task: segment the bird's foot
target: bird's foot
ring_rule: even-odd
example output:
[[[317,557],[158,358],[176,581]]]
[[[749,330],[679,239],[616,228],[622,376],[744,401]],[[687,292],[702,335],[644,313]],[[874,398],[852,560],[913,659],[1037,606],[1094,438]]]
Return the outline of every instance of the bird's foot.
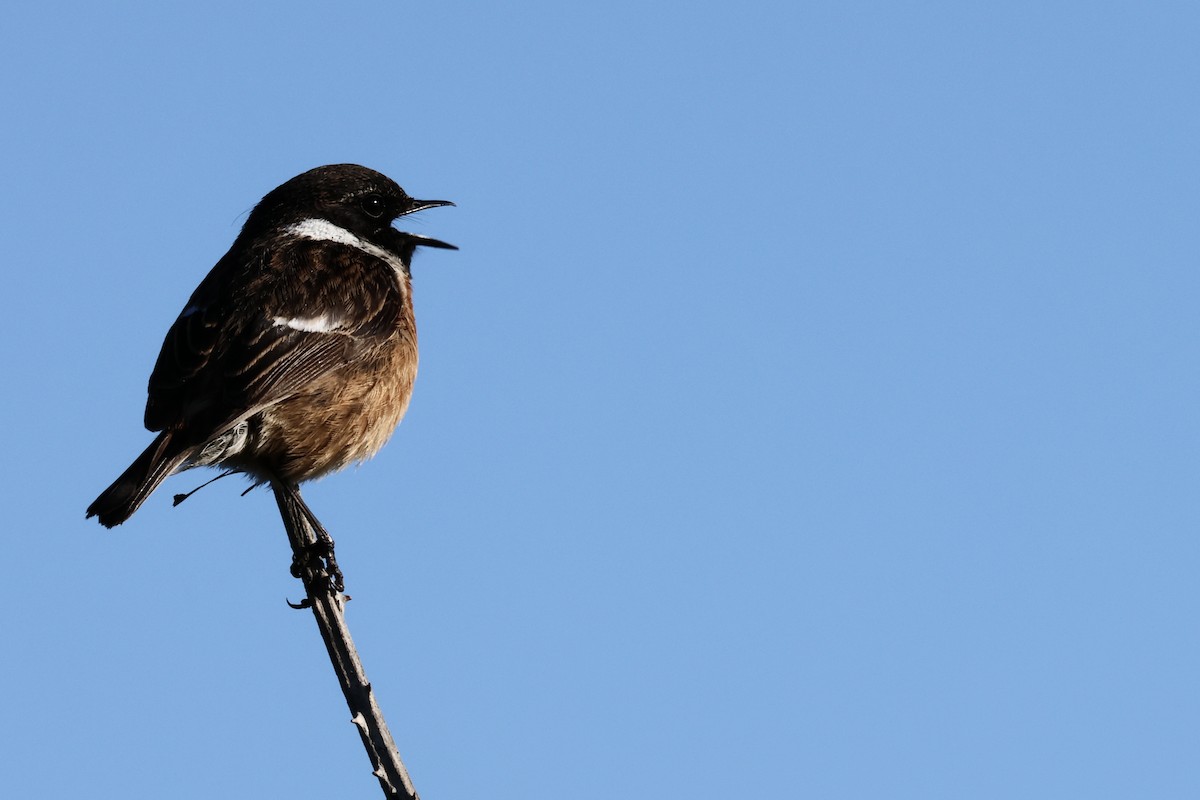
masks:
[[[332,539],[324,538],[307,546],[302,553],[298,553],[293,559],[290,571],[294,577],[303,579],[307,570],[311,571],[311,576],[314,580],[315,589],[338,593],[344,591],[344,577],[337,563]]]

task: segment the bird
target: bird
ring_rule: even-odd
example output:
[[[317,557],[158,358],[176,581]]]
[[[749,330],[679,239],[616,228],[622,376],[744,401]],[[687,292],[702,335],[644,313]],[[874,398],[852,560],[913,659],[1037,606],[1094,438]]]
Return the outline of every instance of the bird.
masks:
[[[416,200],[383,173],[355,164],[333,164],[310,169],[273,189],[254,207],[231,247],[198,285],[167,332],[149,380],[144,422],[156,438],[86,510],[108,529],[126,522],[166,478],[187,468],[213,466],[247,474],[254,482],[292,487],[373,457],[390,437],[409,405],[418,368],[418,346],[412,299],[411,260],[418,246],[456,250],[455,245],[392,227],[397,218],[435,207],[455,205],[447,200]]]

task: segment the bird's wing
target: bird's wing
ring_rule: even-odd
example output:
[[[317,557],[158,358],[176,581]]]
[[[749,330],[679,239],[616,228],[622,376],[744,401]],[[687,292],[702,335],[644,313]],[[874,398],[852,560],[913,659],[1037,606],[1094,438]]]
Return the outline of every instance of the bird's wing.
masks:
[[[147,429],[186,428],[200,441],[265,408],[286,399],[317,377],[351,362],[362,349],[395,331],[403,314],[404,292],[391,265],[345,244],[302,239],[277,244],[244,258],[232,250],[202,282],[168,332],[150,379],[145,421]]]

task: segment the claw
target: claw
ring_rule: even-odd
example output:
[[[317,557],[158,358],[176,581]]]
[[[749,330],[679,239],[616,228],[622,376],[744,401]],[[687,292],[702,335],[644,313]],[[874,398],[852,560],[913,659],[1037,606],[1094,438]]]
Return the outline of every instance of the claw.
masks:
[[[315,572],[324,573],[320,576],[325,579],[325,588],[335,592],[342,592],[344,588],[344,578],[336,560],[332,544],[332,540],[316,542],[306,549],[304,553],[294,558],[289,571],[293,577],[303,579],[305,569],[311,569]]]

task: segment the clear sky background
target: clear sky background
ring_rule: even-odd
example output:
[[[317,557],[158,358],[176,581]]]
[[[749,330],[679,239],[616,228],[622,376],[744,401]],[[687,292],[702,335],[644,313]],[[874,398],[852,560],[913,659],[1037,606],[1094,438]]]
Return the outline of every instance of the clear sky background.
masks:
[[[1133,798],[1200,797],[1197,482],[1200,9],[1191,2],[472,3],[342,2],[23,3],[8,9],[0,35],[4,225],[5,655],[0,664],[0,793],[7,797],[335,798],[379,796],[310,615],[284,605],[301,594],[272,498],[226,479],[173,509],[170,499],[209,475],[172,478],[126,526],[105,532],[83,510],[150,440],[141,426],[146,380],[166,329],[263,193],[311,166],[349,160],[384,171],[415,195],[457,201],[403,223],[462,248],[421,253],[414,268],[423,365],[412,409],[389,446],[372,462],[307,487],[308,500],[336,537],[348,584],[350,625],[416,786],[424,798]]]

